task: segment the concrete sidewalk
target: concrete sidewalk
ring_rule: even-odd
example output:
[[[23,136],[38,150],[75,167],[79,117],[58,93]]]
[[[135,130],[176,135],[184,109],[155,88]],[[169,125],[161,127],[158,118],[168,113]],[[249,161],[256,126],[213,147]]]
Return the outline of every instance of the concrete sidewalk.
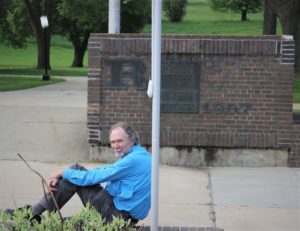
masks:
[[[221,228],[227,231],[298,231],[300,227],[300,201],[299,197],[300,189],[300,169],[290,168],[216,168],[192,169],[178,167],[160,166],[159,202],[159,226],[193,227],[214,227]],[[0,195],[0,208],[14,207],[14,203],[20,206],[37,202],[43,193],[40,179],[21,161],[1,160],[0,165],[0,180],[1,184]],[[29,162],[31,166],[46,178],[55,170],[67,167],[70,163],[60,164],[62,163]],[[62,210],[63,216],[69,216],[79,211],[82,207],[81,203],[76,195],[71,200]],[[151,225],[151,214],[144,220],[139,222],[139,225]],[[95,163],[80,163],[90,168],[100,165]]]
[[[65,82],[18,91],[0,92],[0,159],[17,159],[16,153],[26,154],[28,160],[51,161],[77,161],[89,159],[89,145],[87,141],[87,77],[67,77]]]
[[[300,168],[212,168],[192,169],[176,167],[160,166],[159,221],[160,226],[205,227],[216,227],[231,231],[296,231],[300,230]],[[97,163],[84,163],[83,160],[89,160],[89,145],[86,140],[86,126],[87,78],[66,78],[66,82],[26,90],[10,92],[0,92],[0,208],[14,207],[14,200],[18,206],[35,203],[43,193],[40,180],[15,154],[20,152],[27,161],[46,178],[55,170],[59,168],[64,168],[75,162],[79,162],[89,168],[96,167]],[[81,209],[81,203],[75,196],[62,211],[64,216],[69,216]],[[139,224],[150,225],[151,215]]]

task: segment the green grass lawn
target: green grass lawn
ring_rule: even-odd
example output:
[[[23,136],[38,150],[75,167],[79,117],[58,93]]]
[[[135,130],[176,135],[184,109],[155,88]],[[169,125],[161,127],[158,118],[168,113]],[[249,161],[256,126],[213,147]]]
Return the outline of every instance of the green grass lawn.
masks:
[[[248,14],[248,21],[242,23],[240,19],[240,14],[232,13],[213,12],[207,3],[207,0],[189,0],[185,16],[182,22],[176,23],[170,23],[163,14],[162,23],[162,34],[221,34],[244,35],[262,35],[262,13]],[[12,78],[10,75],[24,75],[37,76],[38,81],[45,71],[35,69],[37,61],[37,51],[34,39],[31,38],[26,49],[15,49],[4,46],[0,44],[0,75],[9,75],[7,77]],[[85,55],[84,64],[84,68],[72,68],[70,67],[73,57],[73,49],[72,45],[65,37],[57,36],[52,36],[51,43],[51,53],[50,57],[51,63],[51,71],[49,71],[51,76],[87,76],[87,54]],[[295,76],[294,95],[294,103],[300,103],[300,75]],[[146,25],[142,32],[143,33],[151,33],[151,25]],[[281,34],[281,28],[278,22],[277,34]],[[17,82],[27,81],[24,77]],[[1,85],[4,85],[4,80],[2,80]]]
[[[29,41],[25,49],[15,49],[10,47],[6,47],[0,44],[0,74],[19,75],[40,75],[44,73],[44,70],[39,70],[35,68],[37,63],[37,50],[36,45],[33,41]],[[50,59],[51,69],[49,72],[51,76],[87,76],[87,58],[85,55],[84,64],[84,68],[70,68],[73,58],[73,48],[70,42],[66,41],[66,39],[60,36],[53,36],[50,54]]]
[[[64,79],[58,78],[49,78],[51,79],[47,81],[43,81],[42,78],[32,77],[9,76],[0,76],[0,91],[7,91],[18,90],[42,86],[55,83],[64,81]]]
[[[246,22],[240,22],[240,14],[216,12],[211,10],[206,0],[189,0],[185,17],[181,23],[171,23],[163,15],[162,30],[163,34],[208,34],[261,35],[262,31],[262,13],[252,14],[248,15],[249,20]],[[31,38],[26,49],[15,49],[4,46],[0,44],[0,74],[13,74],[40,75],[42,70],[34,70],[37,62],[37,51],[34,39]],[[54,35],[51,39],[50,61],[52,70],[51,71],[51,75],[87,75],[87,54],[85,55],[84,64],[84,68],[70,68],[73,57],[73,45],[64,37]],[[151,33],[151,25],[146,25],[142,33]]]
[[[300,103],[300,74],[297,74],[295,77],[294,82],[294,86],[293,90],[294,94],[294,98],[293,102],[296,103]]]
[[[208,4],[206,0],[189,0],[186,10],[186,14],[181,22],[177,23],[172,23],[168,21],[165,15],[163,15],[162,20],[162,33],[165,34],[218,34],[251,35],[262,35],[262,22],[263,18],[262,13],[250,14],[247,15],[248,21],[244,22],[240,21],[241,15],[237,13],[226,13],[213,11]],[[146,33],[151,33],[151,25],[147,25],[142,32]],[[278,34],[281,34],[281,28],[278,22]]]

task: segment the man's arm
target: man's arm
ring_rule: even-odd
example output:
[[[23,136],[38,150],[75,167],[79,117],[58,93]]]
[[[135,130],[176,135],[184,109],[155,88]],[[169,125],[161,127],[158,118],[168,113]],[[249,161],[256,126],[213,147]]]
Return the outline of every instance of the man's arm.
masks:
[[[63,178],[72,183],[76,185],[82,186],[86,186],[98,184],[104,182],[113,181],[118,180],[129,174],[133,165],[132,161],[128,158],[125,157],[121,160],[119,160],[113,164],[95,168],[87,171],[75,170],[71,169],[67,169],[63,171]]]

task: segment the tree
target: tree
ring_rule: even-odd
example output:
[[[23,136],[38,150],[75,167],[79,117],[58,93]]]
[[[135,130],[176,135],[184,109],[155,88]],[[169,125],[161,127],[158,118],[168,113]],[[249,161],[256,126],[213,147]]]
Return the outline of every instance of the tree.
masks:
[[[167,17],[168,17],[171,22],[180,22],[185,14],[186,12],[186,8],[188,1],[186,0],[175,0],[177,1],[171,0],[163,0],[163,4],[162,5]]]
[[[151,22],[151,0],[122,0],[121,5],[121,32],[124,33],[136,33],[141,31],[145,25],[146,24]]]
[[[263,9],[263,34],[266,35],[276,35],[277,19],[277,15],[273,12],[268,3],[263,1],[262,3]]]
[[[26,47],[26,38],[31,35],[32,35],[30,26],[26,17],[24,17],[24,12],[25,10],[24,5],[21,4],[17,7],[15,1],[5,0],[0,0],[0,43],[16,48],[22,48]]]
[[[108,22],[108,0],[77,0],[75,1],[69,0],[0,0],[0,42],[18,48],[22,48],[26,46],[27,37],[34,35],[37,43],[37,68],[45,68],[44,58],[46,50],[44,44],[43,31],[40,24],[40,15],[48,15],[49,26],[47,30],[47,47],[50,48],[51,36],[52,32],[58,34],[65,36],[71,41],[74,47],[74,56],[72,64],[73,67],[82,67],[84,55],[87,47],[89,36],[91,32],[107,32]],[[122,0],[121,19],[121,31],[127,33],[138,32],[151,18],[151,0]],[[48,61],[50,60],[50,53],[48,49],[48,57]],[[24,12],[26,12],[26,16],[24,18]],[[48,67],[50,68],[50,63],[48,62]]]
[[[219,11],[223,12],[230,11],[237,13],[241,13],[241,21],[246,21],[247,19],[247,14],[250,13],[255,13],[260,11],[261,9],[261,1],[259,0],[210,0],[211,6],[213,10]]]
[[[23,0],[28,18],[36,40],[37,46],[38,55],[37,66],[38,69],[48,67],[50,70],[50,47],[52,27],[52,18],[55,11],[55,8],[57,4],[57,0]],[[40,19],[41,15],[45,15],[48,17],[49,25],[47,29],[47,33],[45,35],[48,39],[46,45],[44,41],[44,36],[43,30],[41,26]],[[45,61],[45,51],[48,57]],[[47,63],[44,62],[47,60]]]
[[[37,68],[45,68],[46,64],[50,69],[50,52],[47,52],[48,56],[48,62],[49,63],[45,64],[45,56],[46,48],[50,49],[49,48],[51,37],[50,38],[52,27],[52,16],[55,11],[56,4],[57,0],[9,0],[1,0],[2,5],[1,12],[0,27],[1,25],[0,34],[0,41],[8,45],[12,46],[16,48],[21,48],[26,46],[26,42],[28,37],[33,35],[35,37],[37,44],[37,49],[38,53],[37,58]],[[44,39],[44,35],[42,27],[41,28],[40,17],[42,15],[47,15],[49,23],[49,26],[47,30],[48,43],[45,47]],[[25,11],[25,17],[23,16]]]
[[[296,72],[300,72],[300,4],[299,0],[288,0],[290,1],[282,0],[263,0],[265,4],[268,4],[270,8],[278,17],[282,27],[283,34],[288,35],[293,35],[295,42],[295,70]]]
[[[74,57],[71,67],[82,67],[84,55],[88,44],[88,39],[91,32],[98,32],[107,33],[108,29],[108,0],[78,0],[74,2],[73,0],[62,0],[58,7],[59,15],[58,20],[60,25],[58,29],[59,33],[67,36],[74,46]],[[132,33],[140,31],[149,20],[151,13],[151,4],[150,0],[122,0],[121,5],[121,33]]]
[[[73,0],[62,0],[58,5],[58,16],[56,19],[57,23],[58,23],[55,29],[56,32],[67,37],[72,43],[74,48],[74,55],[71,67],[83,67],[83,62],[84,56],[88,43],[88,39],[91,32],[107,32],[107,20],[108,0],[78,0],[74,2]]]

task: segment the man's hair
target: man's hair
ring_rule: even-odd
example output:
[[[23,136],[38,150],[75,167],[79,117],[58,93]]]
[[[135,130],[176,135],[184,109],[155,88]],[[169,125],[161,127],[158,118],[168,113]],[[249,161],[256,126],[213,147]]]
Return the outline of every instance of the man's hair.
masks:
[[[110,128],[109,135],[110,136],[113,130],[117,128],[123,128],[128,139],[135,144],[139,144],[139,138],[137,133],[132,126],[131,126],[127,123],[123,122],[119,122],[115,124]]]

